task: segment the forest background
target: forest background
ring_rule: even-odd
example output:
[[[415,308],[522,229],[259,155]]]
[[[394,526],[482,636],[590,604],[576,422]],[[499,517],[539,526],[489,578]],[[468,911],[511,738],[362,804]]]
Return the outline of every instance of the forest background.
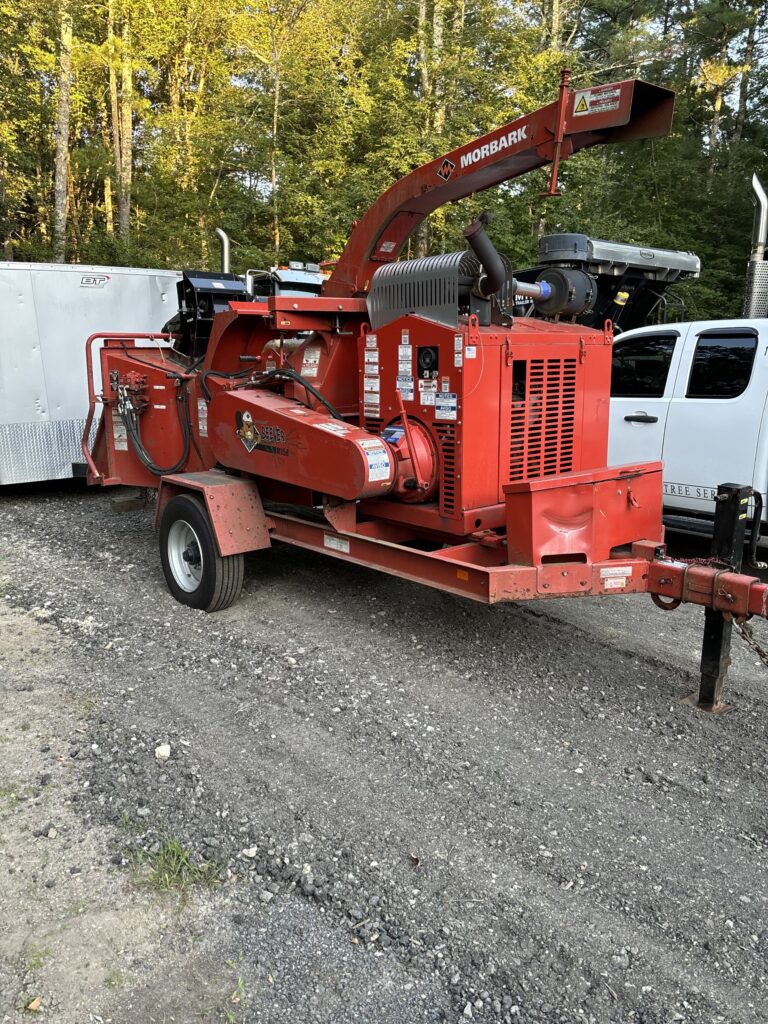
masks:
[[[412,244],[411,255],[462,248],[460,229],[479,208],[493,211],[493,239],[518,267],[533,263],[540,234],[571,229],[614,240],[696,251],[703,263],[702,278],[685,290],[690,317],[738,315],[751,236],[750,177],[755,170],[768,181],[768,71],[765,60],[767,3],[754,0],[460,0],[255,0],[0,0],[0,235],[5,259],[79,262],[158,267],[217,266],[216,225],[230,233],[234,271],[295,259],[318,260],[340,255],[352,222],[391,182],[421,163],[556,98],[560,67],[570,67],[577,87],[638,76],[678,91],[674,128],[666,139],[592,149],[563,165],[561,198],[543,200],[544,170],[435,213]]]

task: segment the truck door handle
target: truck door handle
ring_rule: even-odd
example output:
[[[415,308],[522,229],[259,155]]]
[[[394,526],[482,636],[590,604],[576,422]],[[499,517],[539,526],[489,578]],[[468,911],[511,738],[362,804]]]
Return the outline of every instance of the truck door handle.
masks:
[[[658,417],[646,414],[647,413],[637,413],[639,414],[627,415],[623,419],[628,422],[649,423],[654,423],[658,422]]]

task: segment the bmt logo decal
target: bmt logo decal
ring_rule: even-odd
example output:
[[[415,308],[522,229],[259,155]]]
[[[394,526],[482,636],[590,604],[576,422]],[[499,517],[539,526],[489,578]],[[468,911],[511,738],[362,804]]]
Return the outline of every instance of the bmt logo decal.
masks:
[[[262,422],[254,422],[250,410],[241,411],[237,410],[235,415],[236,427],[236,433],[249,454],[257,450],[272,454],[284,456],[289,455],[286,432],[280,427]]]
[[[528,139],[528,124],[511,131],[501,137],[461,155],[460,164],[462,169],[484,160],[489,157],[497,154],[510,147]]]
[[[248,411],[242,412],[238,411],[236,414],[236,432],[249,454],[253,452],[261,440],[260,433],[253,422],[251,413]]]
[[[110,279],[110,275],[85,275],[81,277],[80,287],[97,288],[103,287]]]
[[[442,162],[437,172],[438,177],[445,181],[449,179],[457,165],[446,157]]]

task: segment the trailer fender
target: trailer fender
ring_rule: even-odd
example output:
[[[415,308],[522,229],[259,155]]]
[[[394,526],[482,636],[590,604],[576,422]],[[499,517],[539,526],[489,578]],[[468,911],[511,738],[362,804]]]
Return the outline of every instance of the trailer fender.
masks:
[[[271,547],[270,531],[275,526],[264,510],[256,483],[253,479],[234,477],[218,470],[171,475],[161,478],[158,494],[155,524],[158,528],[164,510],[169,501],[178,494],[192,491],[199,493],[204,500],[220,555],[225,556],[248,552]]]

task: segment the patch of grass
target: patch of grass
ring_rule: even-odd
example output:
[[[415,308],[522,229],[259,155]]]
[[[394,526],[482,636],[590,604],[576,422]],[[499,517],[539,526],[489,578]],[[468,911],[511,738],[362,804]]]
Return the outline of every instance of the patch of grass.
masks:
[[[96,707],[96,699],[89,697],[85,697],[79,700],[79,706],[81,713],[86,715],[91,713]]]
[[[126,982],[126,978],[123,973],[116,969],[112,969],[107,972],[104,981],[106,987],[115,989],[123,987]]]
[[[41,1002],[40,997],[25,991],[21,991],[17,1000],[17,1010],[20,1012],[25,1012],[33,1015],[37,1013]]]
[[[37,970],[41,968],[46,960],[50,955],[50,951],[46,948],[41,948],[33,944],[30,951],[27,963],[28,970]]]
[[[18,803],[23,795],[27,797],[35,795],[34,791],[29,788],[20,790],[17,786],[9,784],[4,785],[0,785],[0,801],[7,801],[8,806],[13,807]]]
[[[15,787],[7,786],[0,786],[0,800],[7,801],[12,806],[18,802],[18,794]]]
[[[178,892],[185,896],[191,887],[198,885],[210,887],[219,882],[219,868],[214,862],[204,861],[198,864],[193,862],[190,852],[174,838],[163,842],[157,853],[147,853],[138,857],[135,864],[137,871],[137,879],[156,891],[164,893]]]
[[[245,985],[242,977],[238,977],[236,985],[230,997],[230,1001],[235,1004],[239,1004],[243,1002],[245,998]]]

